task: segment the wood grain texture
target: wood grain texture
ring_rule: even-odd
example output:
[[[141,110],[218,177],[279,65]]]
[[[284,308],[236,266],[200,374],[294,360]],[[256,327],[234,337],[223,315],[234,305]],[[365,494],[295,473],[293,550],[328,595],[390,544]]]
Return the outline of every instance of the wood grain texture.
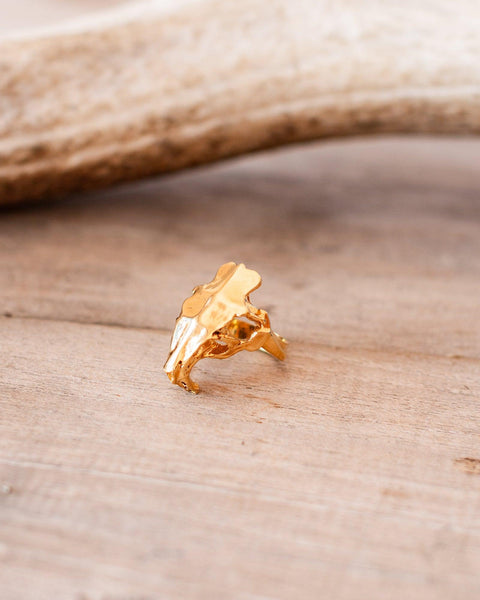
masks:
[[[480,312],[480,260],[479,143],[472,140],[382,140],[317,146],[240,160],[231,164],[28,210],[4,210],[0,216],[0,591],[1,600],[109,600],[182,598],[203,599],[361,599],[476,600],[480,593]],[[201,361],[196,371],[203,393],[196,398],[171,385],[161,370],[180,303],[194,284],[208,280],[218,265],[229,259],[243,261],[261,272],[265,282],[252,298],[270,311],[273,326],[290,340],[288,360],[282,365],[259,353],[242,353],[227,361]]]
[[[151,0],[101,18],[97,15],[80,26],[0,40],[0,204],[6,204],[99,187],[210,162],[260,149],[319,138],[398,132],[455,133],[480,133],[480,6],[477,0],[404,0],[400,3],[373,0],[274,0],[189,0],[178,2]]]

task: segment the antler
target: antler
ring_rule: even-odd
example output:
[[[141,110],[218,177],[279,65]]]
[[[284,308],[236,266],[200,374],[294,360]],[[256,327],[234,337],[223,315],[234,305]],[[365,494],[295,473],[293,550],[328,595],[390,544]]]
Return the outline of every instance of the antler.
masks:
[[[318,138],[382,132],[478,133],[480,129],[480,4],[475,0],[454,0],[386,2],[367,0],[343,0],[333,3],[326,0],[203,0],[165,5],[165,1],[155,0],[107,16],[98,24],[98,17],[76,29],[71,28],[0,42],[0,204],[101,186],[209,162],[258,149]]]

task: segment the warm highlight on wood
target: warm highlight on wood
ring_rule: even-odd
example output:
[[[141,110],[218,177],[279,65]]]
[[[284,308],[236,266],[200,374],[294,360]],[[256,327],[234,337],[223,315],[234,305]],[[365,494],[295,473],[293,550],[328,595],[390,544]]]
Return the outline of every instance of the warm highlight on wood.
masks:
[[[475,0],[455,0],[384,2],[360,1],[292,0],[203,0],[180,2],[153,0],[127,10],[118,8],[103,18],[96,16],[77,28],[60,27],[55,33],[32,35],[0,41],[0,203],[7,204],[97,187],[209,162],[255,150],[318,138],[387,132],[479,133],[480,129],[480,4]]]

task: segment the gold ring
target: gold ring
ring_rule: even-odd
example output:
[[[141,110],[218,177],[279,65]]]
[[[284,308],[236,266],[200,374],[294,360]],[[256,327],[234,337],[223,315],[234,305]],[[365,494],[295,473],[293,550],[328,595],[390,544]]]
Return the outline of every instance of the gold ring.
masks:
[[[172,337],[170,352],[164,367],[171,382],[193,393],[199,393],[199,386],[190,377],[191,370],[198,361],[204,358],[227,358],[243,350],[253,351],[262,349],[280,360],[285,359],[286,340],[271,330],[269,317],[266,311],[255,307],[250,303],[249,294],[261,285],[261,277],[256,271],[246,268],[244,264],[229,262],[219,268],[214,279],[209,283],[195,287],[191,296],[184,301],[180,315],[177,319]]]

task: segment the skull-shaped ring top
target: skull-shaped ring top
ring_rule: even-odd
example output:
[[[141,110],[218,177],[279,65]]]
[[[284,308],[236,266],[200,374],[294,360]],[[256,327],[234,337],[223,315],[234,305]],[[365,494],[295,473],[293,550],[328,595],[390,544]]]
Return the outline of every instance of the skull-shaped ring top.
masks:
[[[219,268],[214,279],[209,283],[195,287],[192,295],[184,301],[181,313],[177,320],[172,338],[170,352],[164,368],[171,382],[193,393],[199,393],[199,386],[191,380],[190,373],[195,364],[203,358],[227,358],[243,350],[253,351],[262,349],[280,360],[285,359],[286,340],[271,330],[269,317],[266,311],[256,308],[250,303],[249,294],[261,285],[261,277],[256,271],[246,268],[244,264],[229,262]]]

